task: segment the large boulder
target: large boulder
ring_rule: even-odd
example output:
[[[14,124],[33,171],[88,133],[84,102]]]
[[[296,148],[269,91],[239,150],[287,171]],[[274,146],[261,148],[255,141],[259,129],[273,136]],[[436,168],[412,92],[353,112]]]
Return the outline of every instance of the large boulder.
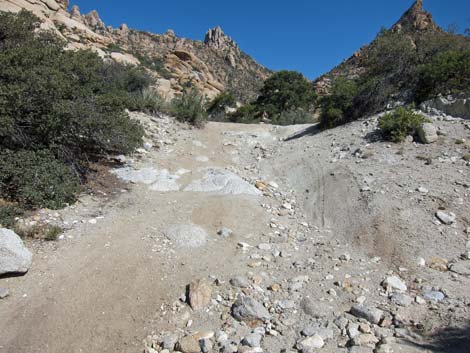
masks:
[[[32,253],[25,247],[23,242],[16,233],[8,229],[0,228],[0,275],[11,273],[26,273],[31,266],[32,260]]]
[[[435,126],[433,124],[429,123],[424,123],[418,130],[418,135],[421,142],[425,144],[430,144],[436,142],[438,139],[437,130]]]
[[[470,97],[463,96],[456,97],[450,96],[445,97],[441,96],[438,97],[425,102],[421,104],[420,108],[427,113],[431,115],[441,116],[444,115],[466,119],[470,119]]]

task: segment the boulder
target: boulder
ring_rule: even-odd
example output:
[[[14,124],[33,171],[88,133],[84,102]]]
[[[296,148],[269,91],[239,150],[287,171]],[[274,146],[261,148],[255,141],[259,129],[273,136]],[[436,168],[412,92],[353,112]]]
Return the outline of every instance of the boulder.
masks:
[[[425,144],[430,144],[436,142],[438,139],[437,130],[435,126],[433,124],[429,123],[424,123],[418,130],[418,135],[421,142]]]
[[[383,317],[384,317],[384,313],[383,311],[379,309],[374,307],[370,307],[363,304],[359,304],[354,306],[353,306],[350,311],[351,314],[357,317],[365,319],[370,322],[374,324],[379,324]]]
[[[25,246],[23,242],[17,234],[8,229],[0,228],[0,275],[11,273],[25,273],[30,269],[32,261],[32,254]]]
[[[242,296],[233,304],[232,309],[232,313],[233,317],[239,321],[261,321],[270,320],[271,316],[266,308],[260,303],[250,297],[246,296]]]
[[[201,310],[208,306],[211,300],[212,291],[212,287],[207,281],[203,280],[194,280],[189,286],[189,301],[192,309],[196,311]]]
[[[178,225],[172,226],[166,229],[164,233],[167,238],[173,242],[176,246],[184,248],[195,248],[204,246],[207,242],[208,236],[204,229],[200,227],[193,224],[188,224],[184,225]]]

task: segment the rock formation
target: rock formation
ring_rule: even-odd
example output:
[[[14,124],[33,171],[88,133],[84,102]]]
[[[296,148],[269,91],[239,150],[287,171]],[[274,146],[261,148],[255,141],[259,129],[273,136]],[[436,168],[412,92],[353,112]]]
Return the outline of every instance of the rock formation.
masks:
[[[68,13],[69,0],[0,0],[0,11],[19,12],[22,8],[30,11],[40,18],[43,29],[53,30],[68,42],[67,48],[73,50],[89,48],[104,58],[109,58],[122,63],[135,65],[141,63],[155,76],[157,84],[156,89],[164,96],[169,99],[180,93],[189,82],[210,99],[227,89],[237,92],[241,101],[247,101],[255,97],[264,80],[269,76],[270,72],[241,51],[237,44],[218,27],[208,30],[204,41],[198,41],[177,37],[171,29],[163,34],[156,34],[134,30],[124,24],[116,29],[106,26],[96,10],[82,16],[78,6],[74,5]]]

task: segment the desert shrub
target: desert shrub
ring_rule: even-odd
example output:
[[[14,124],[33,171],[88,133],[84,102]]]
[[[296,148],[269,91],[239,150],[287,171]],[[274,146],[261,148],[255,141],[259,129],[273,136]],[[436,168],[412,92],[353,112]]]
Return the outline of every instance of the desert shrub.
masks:
[[[312,112],[317,98],[313,85],[300,73],[293,71],[280,71],[275,73],[266,80],[256,101],[249,103],[248,107],[239,109],[237,113],[232,115],[232,119],[238,122],[257,122],[263,117],[270,119],[275,125],[282,121],[283,125],[299,123],[307,123],[311,121],[311,114],[306,113]],[[307,114],[291,114],[296,111],[299,112],[304,112]],[[298,118],[305,117],[305,121]],[[288,121],[287,117],[293,118]],[[281,114],[283,115],[281,120]]]
[[[423,101],[439,94],[456,93],[470,89],[470,49],[463,51],[449,51],[437,54],[430,62],[421,66],[420,69],[419,81],[416,96],[417,101]]]
[[[226,109],[235,107],[237,103],[236,97],[234,93],[230,91],[226,91],[221,93],[208,103],[207,110],[208,115],[210,120],[217,121],[226,121],[229,119],[226,115]]]
[[[170,113],[174,116],[180,121],[188,123],[193,125],[197,127],[203,127],[207,119],[207,113],[204,106],[204,97],[194,88],[187,88],[181,95],[174,98],[171,102],[168,109]]]
[[[407,135],[416,135],[419,127],[427,121],[425,117],[418,113],[414,112],[412,108],[398,107],[397,109],[390,113],[384,115],[379,121],[379,128],[384,138],[394,142],[400,142],[404,140]]]
[[[110,51],[112,52],[116,52],[121,53],[125,52],[125,51],[122,47],[115,43],[109,43],[106,48]]]
[[[255,104],[251,103],[246,104],[240,107],[234,112],[229,115],[229,118],[231,122],[243,123],[247,124],[252,123],[257,123],[261,121],[262,113],[259,112]]]
[[[4,205],[0,205],[0,227],[7,228],[13,228],[16,223],[16,219],[17,217],[21,217],[24,213],[24,209],[15,204],[2,204]]]
[[[148,114],[156,114],[160,112],[165,112],[167,109],[167,105],[164,99],[154,90],[147,88],[140,93],[131,95],[127,104],[127,108],[132,111],[139,111],[144,112]]]
[[[43,207],[54,209],[60,208],[75,201],[75,196],[80,189],[80,181],[77,175],[66,165],[57,159],[48,151],[7,151],[0,153],[0,197],[11,201],[15,201],[28,208]]]
[[[321,100],[323,109],[320,118],[320,122],[323,127],[328,128],[340,125],[352,120],[352,115],[353,101],[357,94],[358,89],[357,84],[354,80],[348,80],[340,77],[335,83],[332,89],[331,95],[325,97]]]
[[[63,232],[63,230],[61,227],[54,225],[47,227],[44,233],[44,237],[43,235],[44,240],[49,241],[56,241]]]
[[[274,124],[279,125],[283,125],[304,124],[312,123],[315,121],[313,112],[306,111],[300,108],[292,109],[293,110],[282,111],[273,122]]]
[[[92,51],[67,51],[63,49],[64,43],[53,34],[36,30],[39,20],[30,13],[23,11],[17,14],[0,13],[0,194],[3,198],[18,202],[28,208],[37,207],[57,208],[74,201],[79,182],[85,180],[88,161],[101,159],[106,154],[130,153],[142,143],[143,129],[139,123],[130,119],[125,111],[150,83],[150,79],[142,69],[105,63]]]
[[[258,98],[256,102],[258,109],[266,112],[271,117],[285,111],[300,109],[308,110],[312,108],[316,98],[314,87],[302,74],[294,71],[279,71],[266,80]]]

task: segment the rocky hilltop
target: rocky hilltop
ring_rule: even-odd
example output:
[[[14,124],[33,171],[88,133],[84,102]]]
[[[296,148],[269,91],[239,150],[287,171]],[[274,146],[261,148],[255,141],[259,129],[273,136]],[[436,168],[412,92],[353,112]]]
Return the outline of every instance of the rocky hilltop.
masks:
[[[178,37],[171,29],[163,34],[155,34],[131,29],[124,23],[118,28],[107,27],[96,11],[85,14],[81,13],[79,7],[75,5],[71,7],[68,0],[0,0],[0,11],[17,12],[24,9],[32,12],[42,20],[42,28],[55,31],[66,40],[70,49],[90,49],[97,52],[101,57],[111,59],[124,64],[141,64],[149,68],[157,79],[156,89],[164,96],[169,99],[180,92],[190,83],[210,98],[214,97],[222,91],[231,90],[236,93],[241,101],[253,98],[264,80],[269,76],[270,72],[242,51],[237,44],[218,27],[208,31],[203,42]]]
[[[317,79],[315,83],[318,94],[328,94],[335,79],[339,77],[344,77],[349,79],[353,79],[358,77],[365,72],[365,68],[370,51],[374,49],[374,41],[371,44],[363,46],[350,57],[337,66],[329,72]],[[434,21],[432,15],[423,9],[423,0],[417,0],[390,29],[392,31],[406,33],[414,43],[416,38],[426,34],[438,32],[445,33]]]

